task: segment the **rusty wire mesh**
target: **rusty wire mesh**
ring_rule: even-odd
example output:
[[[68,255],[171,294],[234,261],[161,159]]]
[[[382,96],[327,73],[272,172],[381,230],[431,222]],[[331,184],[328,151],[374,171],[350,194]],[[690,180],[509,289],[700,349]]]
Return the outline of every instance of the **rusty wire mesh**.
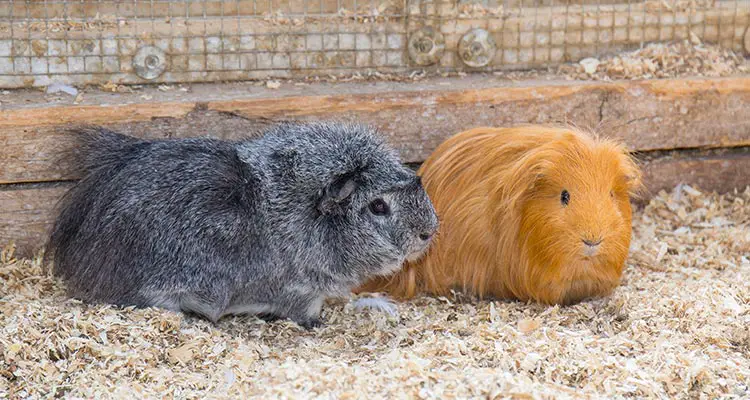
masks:
[[[634,48],[649,42],[662,42],[694,38],[744,53],[750,44],[746,29],[750,23],[750,0],[285,0],[122,0],[7,0],[0,2],[0,87],[44,86],[53,81],[75,84],[89,84],[106,82],[129,83],[284,78],[326,74],[346,74],[366,72],[406,72],[425,69],[452,71],[527,69],[553,66],[591,56]]]

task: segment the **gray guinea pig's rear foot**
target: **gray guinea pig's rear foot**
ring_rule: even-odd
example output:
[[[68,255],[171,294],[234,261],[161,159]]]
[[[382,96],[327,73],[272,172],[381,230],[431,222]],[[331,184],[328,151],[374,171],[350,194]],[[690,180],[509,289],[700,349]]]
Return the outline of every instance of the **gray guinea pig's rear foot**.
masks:
[[[274,322],[282,319],[283,318],[275,314],[269,313],[260,313],[256,315],[256,317],[268,323]]]
[[[317,327],[322,327],[323,325],[322,321],[318,318],[313,318],[311,319],[307,319],[299,321],[295,321],[296,323],[302,327],[307,330],[311,330]]]
[[[323,325],[320,319],[324,298],[323,296],[318,296],[312,298],[306,297],[295,302],[295,306],[287,316],[290,319],[305,329],[309,330]]]
[[[320,319],[316,317],[314,318],[302,317],[301,319],[289,318],[291,320],[296,323],[300,326],[308,330],[318,327],[323,325]],[[285,319],[287,318],[274,314],[270,313],[261,313],[256,315],[256,317],[268,323],[270,323]]]

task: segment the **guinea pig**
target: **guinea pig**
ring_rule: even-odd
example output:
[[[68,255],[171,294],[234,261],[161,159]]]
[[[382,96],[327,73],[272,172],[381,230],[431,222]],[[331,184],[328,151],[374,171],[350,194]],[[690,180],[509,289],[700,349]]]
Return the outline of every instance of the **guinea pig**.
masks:
[[[430,248],[421,259],[406,264],[402,270],[392,276],[376,278],[359,288],[355,292],[385,292],[397,298],[407,299],[420,292],[442,296],[455,289],[476,296],[566,305],[609,294],[619,283],[630,247],[632,214],[630,199],[641,188],[641,174],[638,167],[621,144],[572,129],[531,125],[512,128],[476,128],[457,134],[443,143],[431,154],[418,171],[440,219],[440,229]]]
[[[46,248],[46,262],[53,264],[53,272],[64,280],[71,295],[88,302],[163,308],[194,314],[215,322],[227,314],[255,314],[271,320],[285,317],[308,329],[319,325],[323,302],[326,297],[348,296],[352,289],[374,276],[391,274],[399,269],[407,258],[416,258],[426,250],[438,225],[435,211],[415,172],[402,165],[397,155],[374,130],[362,126],[320,122],[307,124],[284,124],[270,128],[262,137],[235,142],[206,138],[143,140],[96,128],[85,128],[76,135],[79,141],[77,162],[84,177],[64,196]]]

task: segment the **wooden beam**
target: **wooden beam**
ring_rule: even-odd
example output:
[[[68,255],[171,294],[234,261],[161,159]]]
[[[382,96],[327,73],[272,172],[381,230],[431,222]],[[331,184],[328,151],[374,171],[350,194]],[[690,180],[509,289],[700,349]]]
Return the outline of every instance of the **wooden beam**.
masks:
[[[683,183],[710,191],[725,193],[738,189],[742,190],[750,184],[750,148],[742,149],[724,149],[707,152],[691,152],[677,151],[642,162],[646,188],[645,201],[662,190],[670,191],[677,185]]]
[[[182,118],[189,112],[196,108],[196,103],[172,103],[148,104],[150,103],[119,105],[121,104],[50,107],[43,105],[41,107],[25,108],[7,111],[0,114],[0,128],[8,128],[21,127],[28,128],[46,126],[58,126],[68,124],[109,124],[114,122],[121,123],[140,121],[145,121],[156,118]]]
[[[613,82],[505,81],[486,76],[468,78],[428,80],[424,82],[392,83],[371,86],[367,84],[290,86],[282,90],[254,89],[252,93],[229,85],[205,85],[183,98],[167,97],[150,101],[139,100],[145,93],[117,98],[134,103],[111,105],[112,98],[91,94],[93,104],[40,106],[10,105],[0,116],[0,183],[41,182],[75,178],[64,163],[58,162],[58,155],[72,145],[72,137],[59,129],[70,124],[100,124],[133,135],[145,137],[184,137],[206,135],[225,138],[243,138],[274,121],[326,119],[363,122],[379,128],[399,151],[406,162],[420,162],[446,138],[462,130],[480,126],[506,126],[527,123],[571,123],[583,127],[596,127],[600,133],[623,140],[631,150],[644,151],[695,148],[750,146],[750,76],[713,79],[704,78]]]
[[[645,190],[644,197],[639,201],[646,201],[661,190],[670,190],[680,183],[686,183],[703,190],[724,193],[750,185],[750,149],[739,149],[730,151],[708,152],[677,152],[643,162]],[[71,187],[70,182],[60,184],[45,184],[19,185],[26,187],[21,189],[11,189],[0,187],[0,248],[15,242],[18,254],[25,256],[31,255],[43,247],[55,215],[54,207],[64,191]]]
[[[30,256],[39,250],[43,248],[50,228],[55,218],[55,206],[67,189],[71,187],[72,183],[61,183],[63,184],[27,185],[23,188],[6,188],[0,187],[0,249],[14,244],[18,254],[22,256]]]

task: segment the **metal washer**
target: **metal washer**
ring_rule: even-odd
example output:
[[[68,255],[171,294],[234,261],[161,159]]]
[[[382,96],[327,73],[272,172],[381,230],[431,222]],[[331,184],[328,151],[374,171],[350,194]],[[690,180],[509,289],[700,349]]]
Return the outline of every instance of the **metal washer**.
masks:
[[[490,33],[483,29],[478,28],[470,31],[461,38],[458,45],[458,54],[463,63],[470,67],[477,68],[484,67],[490,64],[494,57],[496,50],[496,44]]]
[[[443,35],[432,27],[424,27],[412,34],[409,39],[408,46],[408,52],[411,59],[416,65],[425,66],[437,63],[440,59],[445,49],[445,41]]]
[[[136,74],[140,77],[147,80],[152,80],[160,76],[167,69],[167,57],[163,50],[153,46],[145,46],[138,49],[133,59],[133,68]]]

